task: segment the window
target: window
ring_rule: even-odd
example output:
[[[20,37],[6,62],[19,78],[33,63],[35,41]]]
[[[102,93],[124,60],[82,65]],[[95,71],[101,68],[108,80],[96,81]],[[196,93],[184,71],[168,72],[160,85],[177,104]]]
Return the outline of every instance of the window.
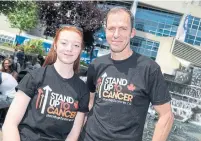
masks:
[[[138,53],[155,59],[157,54],[158,49],[160,44],[159,42],[144,38],[136,36],[132,39],[131,40],[131,47],[134,51]]]
[[[200,24],[201,19],[193,16],[190,16],[189,19],[188,23],[187,32],[185,39],[185,43],[186,42],[190,44],[200,46],[201,38],[201,22]]]
[[[166,12],[155,9],[150,9],[143,7],[138,6],[136,13],[136,24],[135,28],[138,30],[146,32],[153,34],[157,36],[169,36],[173,37],[176,36],[175,32],[176,32],[181,19],[181,15],[169,13],[170,12]],[[198,27],[193,27],[196,28]]]

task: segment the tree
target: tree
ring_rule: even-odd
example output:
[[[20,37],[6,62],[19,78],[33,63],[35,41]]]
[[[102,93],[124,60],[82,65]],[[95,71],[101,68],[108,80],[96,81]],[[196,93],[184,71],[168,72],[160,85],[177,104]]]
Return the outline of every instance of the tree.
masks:
[[[97,8],[96,2],[88,1],[42,1],[37,3],[40,8],[39,9],[39,15],[40,19],[44,26],[46,26],[45,35],[53,37],[55,34],[57,27],[58,29],[61,24],[67,24],[77,26],[82,28],[84,33],[84,36],[85,46],[89,48],[92,46],[94,41],[93,36],[94,32],[98,30],[102,25],[103,21],[103,15],[101,11]]]
[[[38,10],[36,2],[32,1],[17,1],[15,5],[12,10],[8,11],[7,16],[12,28],[18,28],[20,30],[19,33],[19,35],[22,31],[26,31],[33,28],[37,25],[38,21],[38,15],[37,17],[38,11]]]
[[[6,15],[10,12],[13,11],[14,7],[15,6],[17,2],[15,1],[0,1],[0,13],[4,13],[2,14]]]

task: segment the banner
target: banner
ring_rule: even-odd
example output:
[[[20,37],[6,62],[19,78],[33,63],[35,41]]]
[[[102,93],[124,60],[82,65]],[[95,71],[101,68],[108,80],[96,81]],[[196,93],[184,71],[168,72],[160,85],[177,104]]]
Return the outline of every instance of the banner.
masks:
[[[31,39],[33,39],[27,36],[16,35],[15,42],[15,43],[20,45],[23,44]],[[44,40],[43,45],[43,47],[45,51],[45,53],[48,53],[51,47],[51,43],[45,42]],[[43,40],[42,38],[41,40]]]

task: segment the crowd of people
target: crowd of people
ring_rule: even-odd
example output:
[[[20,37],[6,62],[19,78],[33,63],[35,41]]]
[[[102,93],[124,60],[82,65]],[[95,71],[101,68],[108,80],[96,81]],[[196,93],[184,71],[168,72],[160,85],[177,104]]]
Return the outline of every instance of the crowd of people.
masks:
[[[41,67],[44,60],[40,55],[36,56],[31,56],[24,54],[24,51],[15,49],[14,53],[9,55],[10,56],[1,56],[2,62],[1,60],[0,79],[0,99],[1,103],[2,101],[6,103],[11,103],[15,95],[16,91],[16,87],[23,77],[29,72],[33,70]],[[0,109],[1,114],[2,113],[0,118],[0,122],[4,122],[3,121],[7,112],[7,108],[5,109]]]
[[[130,48],[130,39],[135,36],[135,32],[132,13],[127,8],[117,7],[110,10],[106,17],[105,26],[106,38],[112,52],[96,59],[89,65],[87,75],[87,82],[85,83],[80,79],[78,75],[80,64],[80,55],[84,47],[83,42],[84,35],[81,28],[70,25],[61,25],[55,36],[52,47],[45,60],[42,68],[40,63],[36,64],[30,63],[25,65],[31,67],[34,65],[38,68],[28,72],[15,88],[16,92],[13,100],[9,108],[3,127],[3,141],[84,141],[142,141],[142,136],[148,108],[151,103],[160,117],[156,125],[152,141],[166,141],[171,130],[174,119],[170,103],[171,97],[158,64],[151,59],[136,53]],[[7,60],[3,64],[4,72],[8,73],[15,78],[17,71],[11,68],[12,63]],[[23,61],[19,60],[20,67],[24,66]]]

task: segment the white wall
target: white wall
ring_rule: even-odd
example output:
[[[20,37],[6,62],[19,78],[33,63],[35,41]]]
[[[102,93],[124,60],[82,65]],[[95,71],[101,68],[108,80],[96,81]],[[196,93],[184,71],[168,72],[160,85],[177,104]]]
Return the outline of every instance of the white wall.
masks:
[[[189,0],[179,0],[181,1],[174,0],[176,1],[171,0],[167,1],[168,0],[152,0],[154,1],[148,0],[139,0],[140,2],[140,3],[149,5],[151,6],[160,8],[165,9],[171,11],[172,11],[183,14],[187,12],[188,13],[196,17],[201,18],[201,13],[200,15],[201,7],[201,6],[199,6],[195,4],[191,4],[191,1]]]
[[[140,31],[136,31],[136,35],[141,37],[156,41],[160,42],[160,47],[159,45],[158,53],[156,59],[156,61],[160,66],[163,73],[172,74],[174,74],[174,70],[178,68],[179,68],[180,64],[180,62],[172,55],[170,51],[171,51],[172,44],[173,42],[173,38],[171,37],[160,37],[153,35],[149,33],[145,33]]]
[[[0,14],[0,30],[4,30],[5,32],[9,32],[15,34],[19,34],[19,29],[15,28],[11,28],[11,26],[6,16],[2,14]],[[36,27],[36,28],[33,29],[28,32],[24,32],[25,35],[26,33],[29,34],[40,37],[45,38],[45,36],[43,36],[43,33],[45,29],[45,27],[41,27],[43,26],[39,23]]]
[[[0,30],[4,30],[4,31],[13,33],[18,34],[19,33],[19,29],[13,28],[11,28],[11,26],[7,18],[7,17],[2,14],[0,14]]]

